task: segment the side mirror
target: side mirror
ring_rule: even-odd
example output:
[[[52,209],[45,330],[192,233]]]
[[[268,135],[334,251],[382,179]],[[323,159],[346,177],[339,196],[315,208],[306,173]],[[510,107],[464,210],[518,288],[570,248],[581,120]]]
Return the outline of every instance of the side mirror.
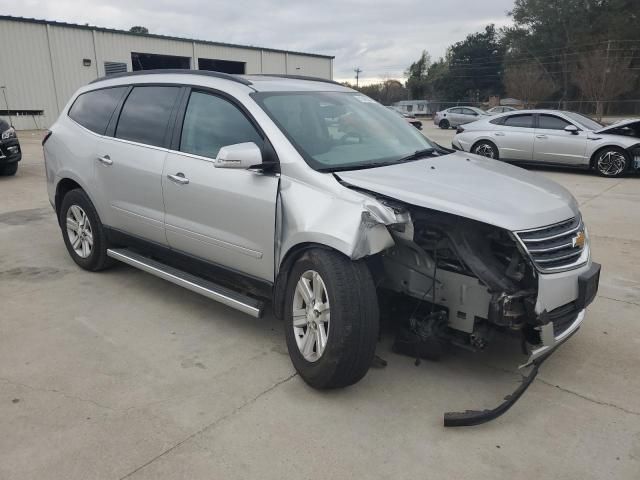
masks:
[[[246,142],[222,147],[219,151],[214,164],[216,168],[248,169],[251,167],[258,166],[263,163],[262,153],[259,147],[254,142]]]
[[[570,133],[574,135],[576,135],[579,133],[579,129],[574,125],[567,125],[564,129],[565,131]]]

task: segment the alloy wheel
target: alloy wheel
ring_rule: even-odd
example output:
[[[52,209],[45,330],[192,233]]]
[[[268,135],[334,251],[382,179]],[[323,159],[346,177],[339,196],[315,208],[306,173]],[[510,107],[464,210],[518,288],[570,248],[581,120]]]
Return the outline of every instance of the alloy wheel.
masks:
[[[66,221],[67,234],[71,245],[75,253],[81,258],[86,258],[90,256],[93,248],[93,232],[87,215],[83,209],[77,205],[73,205],[67,210]]]
[[[600,173],[606,176],[616,176],[622,173],[626,167],[626,159],[623,153],[613,150],[609,150],[600,155],[597,162],[597,167]]]
[[[489,158],[495,158],[495,152],[492,146],[486,143],[482,143],[477,146],[474,150],[475,154]]]
[[[314,362],[320,359],[326,348],[329,334],[330,322],[330,304],[325,284],[318,272],[311,270],[307,270],[301,276],[296,286],[292,305],[293,329],[298,348],[303,357],[310,362]]]

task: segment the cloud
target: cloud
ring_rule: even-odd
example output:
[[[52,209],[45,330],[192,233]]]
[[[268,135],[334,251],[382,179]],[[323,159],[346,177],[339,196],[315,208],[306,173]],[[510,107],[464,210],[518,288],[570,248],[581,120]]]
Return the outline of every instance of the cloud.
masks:
[[[231,2],[213,2],[206,0],[57,0],[53,2],[45,0],[0,0],[0,10],[6,14],[123,29],[136,25],[146,26],[150,32],[184,37],[335,55],[334,76],[338,79],[353,79],[353,67],[358,66],[363,70],[362,79],[400,78],[410,63],[419,57],[424,48],[435,58],[443,55],[449,45],[482,28],[490,22],[502,27],[510,22],[506,12],[512,8],[514,0],[400,0],[390,1],[368,0],[325,0],[321,2],[298,0],[238,0]]]

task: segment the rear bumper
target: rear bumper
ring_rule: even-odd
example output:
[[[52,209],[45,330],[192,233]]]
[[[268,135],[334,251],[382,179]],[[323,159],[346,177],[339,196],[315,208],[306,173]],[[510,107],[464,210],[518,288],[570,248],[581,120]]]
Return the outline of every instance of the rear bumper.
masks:
[[[14,163],[20,161],[22,156],[21,148],[18,139],[14,138],[11,138],[0,142],[0,165],[4,165]]]

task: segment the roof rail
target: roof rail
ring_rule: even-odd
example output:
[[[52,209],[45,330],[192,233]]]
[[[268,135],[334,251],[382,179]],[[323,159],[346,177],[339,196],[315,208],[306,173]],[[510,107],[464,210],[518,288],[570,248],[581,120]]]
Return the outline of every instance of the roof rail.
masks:
[[[305,80],[312,81],[342,85],[338,82],[324,78],[318,77],[299,75],[277,74],[252,74],[249,76],[256,76],[273,77],[289,79]]]
[[[165,74],[188,74],[214,77],[236,82],[247,86],[252,85],[252,82],[242,77],[235,75],[212,71],[203,70],[181,69],[157,69],[153,70],[142,70],[131,72],[120,73],[101,77],[93,80],[90,84],[112,79],[119,78],[142,75]]]

